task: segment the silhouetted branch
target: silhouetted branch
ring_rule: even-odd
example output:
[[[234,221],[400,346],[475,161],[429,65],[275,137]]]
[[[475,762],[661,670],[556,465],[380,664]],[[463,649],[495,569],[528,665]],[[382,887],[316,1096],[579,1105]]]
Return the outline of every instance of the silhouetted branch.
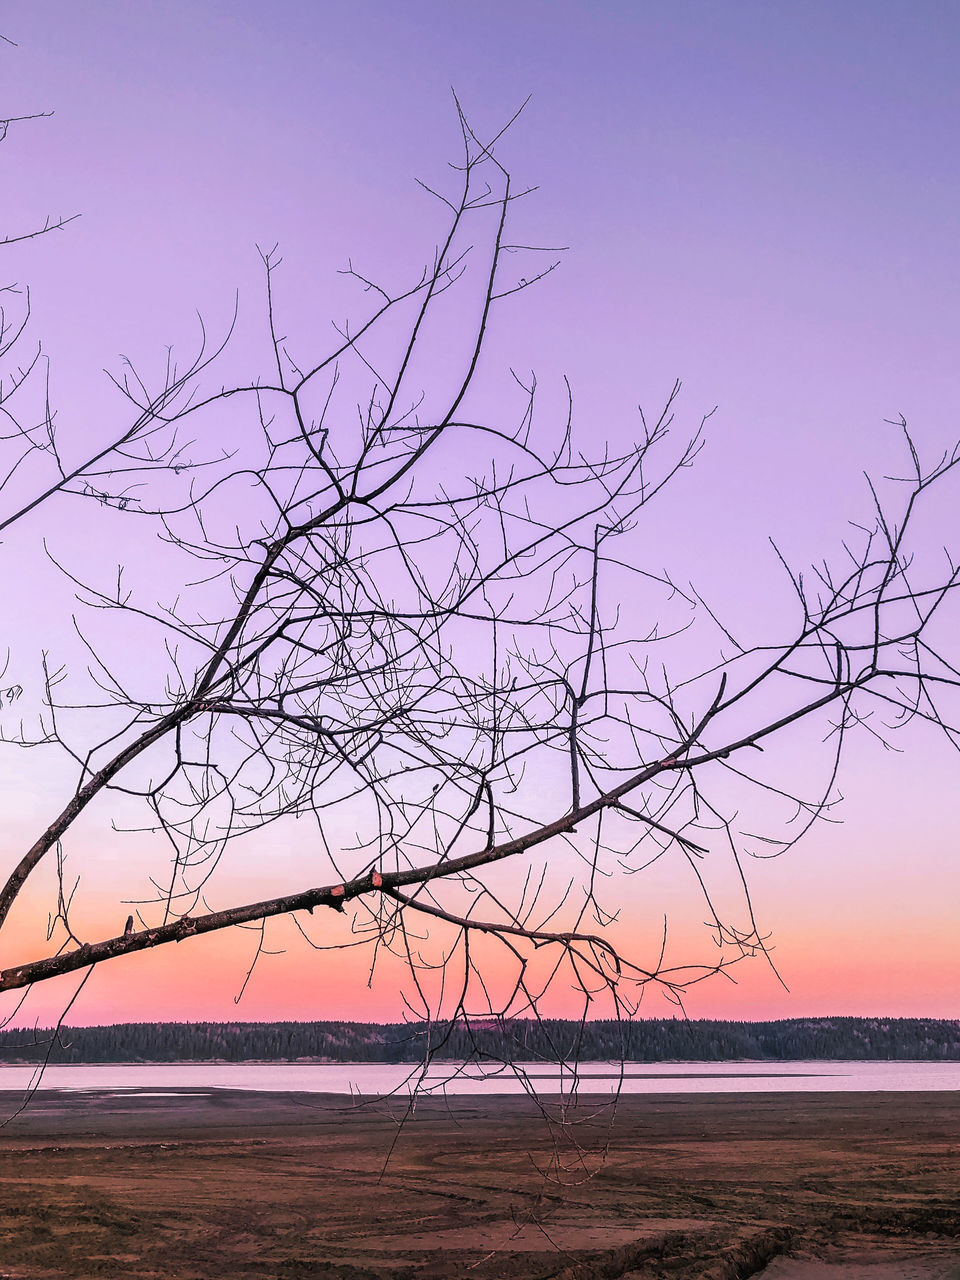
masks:
[[[960,461],[957,449],[927,466],[903,421],[907,474],[868,487],[872,510],[830,561],[803,575],[777,550],[793,599],[776,639],[757,642],[648,559],[648,508],[674,494],[702,449],[708,414],[676,441],[679,382],[622,448],[581,434],[569,385],[552,425],[544,425],[536,377],[519,378],[513,413],[481,414],[481,357],[497,310],[552,271],[536,245],[517,244],[507,233],[517,193],[493,141],[480,141],[458,107],[464,153],[455,191],[432,191],[445,223],[425,264],[399,286],[376,281],[351,261],[343,274],[359,288],[361,316],[340,326],[331,351],[293,357],[283,322],[279,250],[260,251],[266,287],[263,365],[230,385],[203,387],[226,345],[206,341],[182,368],[169,355],[156,383],[128,363],[113,381],[130,421],[79,461],[64,461],[47,387],[39,414],[16,416],[17,399],[41,366],[35,356],[5,383],[1,530],[32,528],[27,519],[67,495],[94,497],[84,508],[95,527],[149,530],[165,559],[158,575],[132,535],[129,565],[114,572],[58,546],[48,552],[77,601],[73,627],[86,669],[69,676],[43,658],[45,693],[35,729],[6,730],[7,741],[63,755],[76,779],[27,848],[13,852],[0,891],[0,931],[37,869],[56,860],[58,889],[46,954],[3,969],[0,990],[12,990],[144,950],[238,926],[255,926],[264,956],[266,920],[323,906],[347,918],[350,943],[321,922],[327,946],[364,945],[406,961],[415,1016],[455,1021],[533,1013],[560,974],[587,1011],[598,997],[629,1016],[651,982],[678,1002],[689,983],[771,948],[752,904],[744,859],[777,855],[832,813],[848,741],[865,732],[888,744],[906,723],[928,723],[959,744],[954,708],[960,669],[947,620],[958,574],[956,555],[931,564],[915,528]],[[75,932],[63,862],[82,815],[87,848],[93,824],[122,826],[158,853],[146,901],[116,901],[116,936],[88,942]],[[637,942],[618,918],[623,880],[674,853],[702,893],[718,955],[701,966],[668,962],[665,934]],[[271,839],[300,858],[276,897],[240,903],[229,869],[245,843],[267,869]],[[775,749],[809,725],[826,738],[820,783],[799,789]],[[723,860],[738,894],[734,911],[715,902],[716,865]],[[229,432],[230,448],[197,453],[193,428],[210,439]],[[9,327],[6,353],[25,337],[30,300]],[[11,673],[1,698],[6,706],[23,696]],[[738,814],[760,806],[760,828]],[[314,922],[296,919],[312,947]]]

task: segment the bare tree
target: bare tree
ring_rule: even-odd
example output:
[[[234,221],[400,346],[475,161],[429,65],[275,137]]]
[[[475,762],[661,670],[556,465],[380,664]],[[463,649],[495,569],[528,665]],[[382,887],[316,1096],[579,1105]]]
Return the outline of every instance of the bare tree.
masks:
[[[37,868],[63,858],[80,819],[106,827],[118,814],[158,851],[150,901],[116,905],[117,935],[87,938],[74,930],[64,874],[51,917],[50,954],[3,968],[0,989],[10,991],[163,944],[242,925],[291,914],[310,945],[361,945],[408,961],[412,1014],[455,1020],[535,1013],[547,988],[562,981],[579,993],[585,1012],[600,993],[628,1013],[651,982],[678,996],[688,983],[766,948],[741,867],[747,855],[784,851],[828,811],[851,733],[893,734],[907,722],[925,721],[957,745],[949,703],[960,682],[955,654],[940,652],[939,621],[958,579],[954,559],[919,563],[913,531],[936,490],[951,480],[960,452],[924,464],[903,422],[906,468],[894,485],[869,485],[871,513],[841,548],[838,562],[801,575],[784,564],[794,595],[793,617],[778,643],[740,640],[696,592],[650,562],[643,531],[651,504],[667,500],[701,449],[704,423],[676,438],[677,385],[656,417],[640,414],[636,441],[625,449],[580,446],[569,387],[545,428],[536,379],[514,375],[518,410],[509,424],[485,411],[480,357],[497,311],[555,269],[558,252],[514,242],[508,227],[517,192],[492,140],[483,142],[460,113],[463,147],[455,193],[433,189],[447,225],[424,271],[396,286],[347,268],[367,308],[323,356],[298,354],[280,334],[277,250],[265,251],[267,364],[246,382],[203,392],[207,347],[181,374],[171,360],[156,387],[130,367],[116,381],[134,425],[77,467],[61,461],[51,412],[23,426],[6,400],[7,446],[19,450],[4,490],[26,457],[53,468],[53,481],[9,509],[35,536],[37,503],[92,493],[89,519],[122,519],[159,533],[157,560],[95,575],[53,552],[74,584],[90,666],[67,699],[51,662],[38,726],[11,735],[18,744],[68,755],[76,782],[34,841],[12,858],[0,895],[0,931]],[[688,862],[702,887],[719,957],[707,966],[672,967],[661,948],[631,941],[616,918],[621,883],[670,850]],[[233,852],[247,845],[268,859],[271,845],[300,851],[299,870],[266,901],[225,900]],[[813,722],[825,741],[822,786],[802,795],[778,767],[776,747]],[[743,883],[743,912],[734,919],[712,899],[710,866],[728,858]],[[751,794],[758,800],[763,836],[738,816]],[[347,915],[350,930],[330,931],[317,908]],[[131,664],[123,645],[151,656]]]

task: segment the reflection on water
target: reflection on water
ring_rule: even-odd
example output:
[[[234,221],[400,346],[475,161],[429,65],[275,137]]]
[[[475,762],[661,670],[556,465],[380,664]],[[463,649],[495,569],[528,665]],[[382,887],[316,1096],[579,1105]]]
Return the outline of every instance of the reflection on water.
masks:
[[[273,1092],[299,1092],[372,1095],[413,1090],[467,1094],[518,1094],[528,1090],[544,1094],[571,1093],[609,1094],[619,1089],[624,1093],[693,1094],[715,1093],[960,1091],[960,1063],[898,1062],[820,1062],[775,1062],[626,1064],[622,1071],[616,1063],[584,1063],[576,1072],[542,1063],[519,1064],[516,1068],[465,1066],[454,1063],[435,1063],[426,1071],[408,1064],[218,1063],[154,1064],[107,1064],[47,1067],[41,1082],[41,1089],[141,1091],[233,1089]],[[28,1089],[35,1074],[32,1067],[0,1066],[0,1090]]]

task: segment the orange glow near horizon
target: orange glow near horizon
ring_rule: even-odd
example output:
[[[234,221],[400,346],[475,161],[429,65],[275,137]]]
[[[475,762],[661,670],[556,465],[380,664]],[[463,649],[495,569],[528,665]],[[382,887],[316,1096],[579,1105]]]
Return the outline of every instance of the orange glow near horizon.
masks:
[[[134,1021],[398,1021],[414,1016],[404,996],[416,1007],[416,991],[403,962],[381,948],[370,982],[371,949],[366,946],[314,952],[284,920],[267,932],[267,949],[283,953],[262,955],[241,997],[237,999],[258,946],[258,931],[234,929],[102,964],[93,974],[66,1018],[68,1026]],[[680,1009],[652,984],[644,992],[639,1016],[758,1020],[832,1015],[957,1017],[956,947],[947,930],[879,937],[872,928],[845,931],[840,940],[827,924],[783,930],[775,957],[787,991],[762,956],[742,961],[728,973],[691,985]],[[15,1021],[19,1025],[56,1022],[82,977],[75,973],[32,991]],[[580,1017],[584,1001],[562,977],[540,1004],[544,1016]],[[676,950],[685,960],[710,962],[711,940],[703,934],[676,939]],[[500,994],[513,979],[504,964],[491,958],[483,970],[490,990]],[[609,997],[594,1000],[588,1017],[615,1016]],[[448,987],[453,988],[460,973],[456,954],[447,974]],[[467,1006],[472,1013],[484,1013],[476,993]],[[12,1011],[11,992],[2,1012]]]
[[[944,814],[927,814],[931,834],[911,857],[910,892],[898,892],[903,834],[889,823],[885,839],[857,837],[870,808],[850,797],[850,824],[811,841],[784,858],[754,865],[751,885],[761,931],[769,928],[771,953],[785,987],[762,955],[741,961],[725,974],[691,984],[680,1008],[652,983],[644,990],[640,1016],[759,1020],[831,1015],[959,1017],[957,977],[960,954],[953,918],[955,899],[937,866],[950,868]],[[420,1012],[413,983],[403,961],[381,946],[371,980],[372,945],[355,945],[348,915],[319,911],[301,921],[312,938],[330,949],[312,950],[292,921],[282,918],[268,922],[264,950],[241,997],[237,999],[258,947],[259,929],[233,929],[104,963],[93,973],[66,1019],[72,1025],[135,1021],[252,1021],[297,1020],[398,1021]],[[666,964],[713,964],[718,954],[704,921],[703,902],[690,892],[679,863],[627,881],[614,937],[623,955],[641,965],[656,963],[664,910],[670,921]],[[32,886],[8,921],[4,962],[32,959],[46,953],[45,930],[53,886]],[[75,973],[32,991],[15,1019],[20,1024],[56,1022],[82,976]],[[113,936],[123,929],[115,901],[86,881],[87,897],[78,902],[77,927],[89,939]],[[515,969],[500,947],[476,943],[491,997],[502,999],[514,981]],[[541,1003],[545,1016],[579,1017],[584,1002],[563,974]],[[462,979],[462,951],[457,950],[445,976],[448,996]],[[611,1017],[615,1013],[608,996],[593,1001],[588,1017]],[[474,988],[467,1008],[474,1014],[487,1012],[480,991]],[[431,922],[426,950],[435,961],[440,933]],[[0,1017],[9,1015],[21,993],[8,993],[0,1004]],[[438,971],[427,982],[430,998],[436,998]]]

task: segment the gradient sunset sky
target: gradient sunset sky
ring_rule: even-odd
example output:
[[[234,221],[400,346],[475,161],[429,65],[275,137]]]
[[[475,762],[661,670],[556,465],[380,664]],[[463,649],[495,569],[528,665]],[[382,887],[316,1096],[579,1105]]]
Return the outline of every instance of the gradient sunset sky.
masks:
[[[830,2],[594,3],[321,2],[34,0],[5,8],[0,114],[56,113],[10,135],[0,156],[5,233],[52,215],[83,215],[62,232],[6,251],[5,276],[31,284],[36,331],[49,355],[62,426],[92,439],[117,406],[102,372],[123,354],[147,365],[196,340],[198,311],[214,333],[226,327],[239,289],[241,323],[230,359],[240,368],[262,312],[262,272],[255,244],[282,246],[284,325],[301,346],[327,342],[343,296],[336,272],[350,256],[374,277],[431,256],[435,212],[414,178],[438,183],[460,147],[452,85],[478,133],[493,132],[531,95],[501,153],[519,182],[540,187],[519,216],[532,241],[570,246],[561,268],[519,302],[491,336],[486,364],[535,369],[542,384],[571,379],[579,424],[594,439],[626,440],[639,403],[655,408],[682,378],[681,413],[693,424],[716,405],[706,447],[663,529],[655,560],[695,584],[748,631],[773,625],[785,590],[769,537],[800,563],[824,557],[869,509],[863,474],[897,471],[903,444],[887,420],[903,414],[931,458],[960,437],[960,77],[960,10],[955,3]],[[823,825],[787,856],[752,866],[754,900],[788,992],[759,959],[691,991],[686,1010],[695,1017],[788,1017],[819,1014],[960,1015],[958,760],[935,736],[913,733],[899,755],[865,740],[846,764],[842,824]],[[70,1020],[400,1017],[400,969],[387,963],[368,988],[369,957],[355,951],[312,952],[278,924],[275,946],[235,1005],[256,940],[241,932],[100,966]],[[64,780],[2,757],[7,861],[51,811]],[[665,875],[627,905],[636,930],[654,929],[665,909],[675,924],[674,944],[693,960],[711,958],[701,910]],[[7,631],[25,644],[45,619],[33,601],[22,618],[5,563]],[[960,542],[960,503],[939,507],[929,543]],[[30,1017],[58,1011],[76,978],[31,998]],[[663,1017],[673,1009],[653,996],[644,1012]],[[54,532],[70,536],[69,513]]]

